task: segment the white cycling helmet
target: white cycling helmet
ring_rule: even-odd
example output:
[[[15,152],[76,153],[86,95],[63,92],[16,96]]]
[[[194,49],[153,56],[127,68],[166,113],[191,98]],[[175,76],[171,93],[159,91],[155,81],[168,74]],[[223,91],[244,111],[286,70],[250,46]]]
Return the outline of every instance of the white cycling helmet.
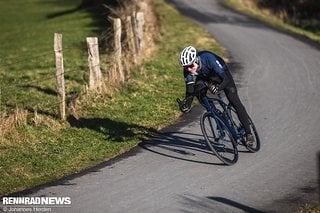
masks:
[[[179,63],[180,61],[181,66],[187,66],[192,64],[196,61],[197,57],[197,51],[193,46],[189,46],[185,48],[184,48],[180,54],[179,59]]]

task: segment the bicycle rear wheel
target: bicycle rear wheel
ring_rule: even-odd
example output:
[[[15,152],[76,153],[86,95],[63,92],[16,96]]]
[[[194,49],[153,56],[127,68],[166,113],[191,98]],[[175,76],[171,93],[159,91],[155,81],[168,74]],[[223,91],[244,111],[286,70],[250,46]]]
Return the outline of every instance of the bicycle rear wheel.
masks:
[[[251,118],[249,116],[249,126],[250,124],[251,134],[252,132],[254,137],[254,141],[253,145],[249,146],[244,145],[248,151],[253,152],[251,153],[258,152],[260,149],[260,139],[256,128]],[[241,123],[239,120],[236,110],[231,105],[230,116],[233,121],[233,123],[238,129],[239,132],[240,128],[243,128]],[[245,140],[245,132],[244,134],[241,139],[241,140]]]
[[[252,120],[251,119],[250,117],[249,119],[251,132],[253,133],[254,138],[254,142],[252,146],[246,146],[246,147],[250,152],[255,153],[253,152],[258,152],[260,149],[260,139],[256,128]]]
[[[227,165],[231,165],[237,162],[238,158],[238,154],[237,145],[230,131],[223,120],[217,117],[216,116],[216,121],[210,112],[205,112],[201,117],[200,123],[201,129],[205,139],[206,143],[209,148],[221,161]]]

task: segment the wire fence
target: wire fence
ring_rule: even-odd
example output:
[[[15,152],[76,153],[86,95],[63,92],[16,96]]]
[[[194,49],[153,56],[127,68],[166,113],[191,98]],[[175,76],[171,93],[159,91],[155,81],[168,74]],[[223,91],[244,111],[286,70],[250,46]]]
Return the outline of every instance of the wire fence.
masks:
[[[130,73],[127,69],[130,69],[125,62],[135,65],[139,59],[139,55],[143,52],[144,46],[143,33],[146,32],[145,28],[144,11],[139,11],[130,17],[112,19],[114,23],[113,29],[105,32],[100,39],[108,43],[108,44],[97,42],[91,45],[87,37],[87,47],[76,47],[74,46],[62,48],[62,39],[61,42],[61,49],[49,50],[36,55],[28,56],[24,58],[18,57],[12,57],[0,60],[0,131],[1,129],[1,124],[10,113],[16,109],[24,109],[30,112],[35,112],[47,115],[64,120],[66,119],[65,115],[66,107],[77,96],[83,91],[101,92],[101,89],[107,84],[116,85],[124,81]],[[83,57],[88,56],[87,61],[79,62],[69,65],[69,59],[64,60],[64,54],[67,53],[71,55],[76,53]],[[23,73],[18,69],[17,73],[14,73],[14,67],[24,66],[26,64],[30,64],[30,73]],[[97,71],[101,72],[101,64],[100,60],[101,56],[104,65],[102,74],[97,74]],[[60,65],[62,69],[58,73],[57,60],[61,60]],[[33,69],[34,63],[41,61],[35,65],[41,68]],[[59,53],[62,57],[57,59],[56,53]],[[63,79],[64,84],[58,84]],[[60,94],[63,89],[64,94]],[[124,59],[125,55],[129,58]],[[49,56],[53,56],[50,60]],[[98,80],[96,76],[100,76]],[[62,110],[61,105],[64,106]]]

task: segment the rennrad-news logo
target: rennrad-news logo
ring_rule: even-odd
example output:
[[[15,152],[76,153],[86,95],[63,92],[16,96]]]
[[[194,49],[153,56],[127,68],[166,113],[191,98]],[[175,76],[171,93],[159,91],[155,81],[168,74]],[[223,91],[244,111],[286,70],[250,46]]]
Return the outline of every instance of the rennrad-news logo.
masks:
[[[2,204],[5,205],[71,205],[71,198],[69,197],[3,197],[2,200]]]

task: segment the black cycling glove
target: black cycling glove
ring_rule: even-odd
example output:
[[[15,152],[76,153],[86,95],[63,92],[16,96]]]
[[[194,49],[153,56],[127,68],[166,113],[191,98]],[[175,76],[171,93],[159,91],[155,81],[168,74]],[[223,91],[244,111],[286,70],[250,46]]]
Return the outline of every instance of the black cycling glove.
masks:
[[[206,82],[205,85],[207,86],[208,90],[214,94],[220,91],[219,89],[219,85],[209,82]]]
[[[184,113],[189,112],[191,108],[189,104],[188,104],[186,99],[185,99],[181,101],[178,97],[176,100],[178,103],[180,111]]]

